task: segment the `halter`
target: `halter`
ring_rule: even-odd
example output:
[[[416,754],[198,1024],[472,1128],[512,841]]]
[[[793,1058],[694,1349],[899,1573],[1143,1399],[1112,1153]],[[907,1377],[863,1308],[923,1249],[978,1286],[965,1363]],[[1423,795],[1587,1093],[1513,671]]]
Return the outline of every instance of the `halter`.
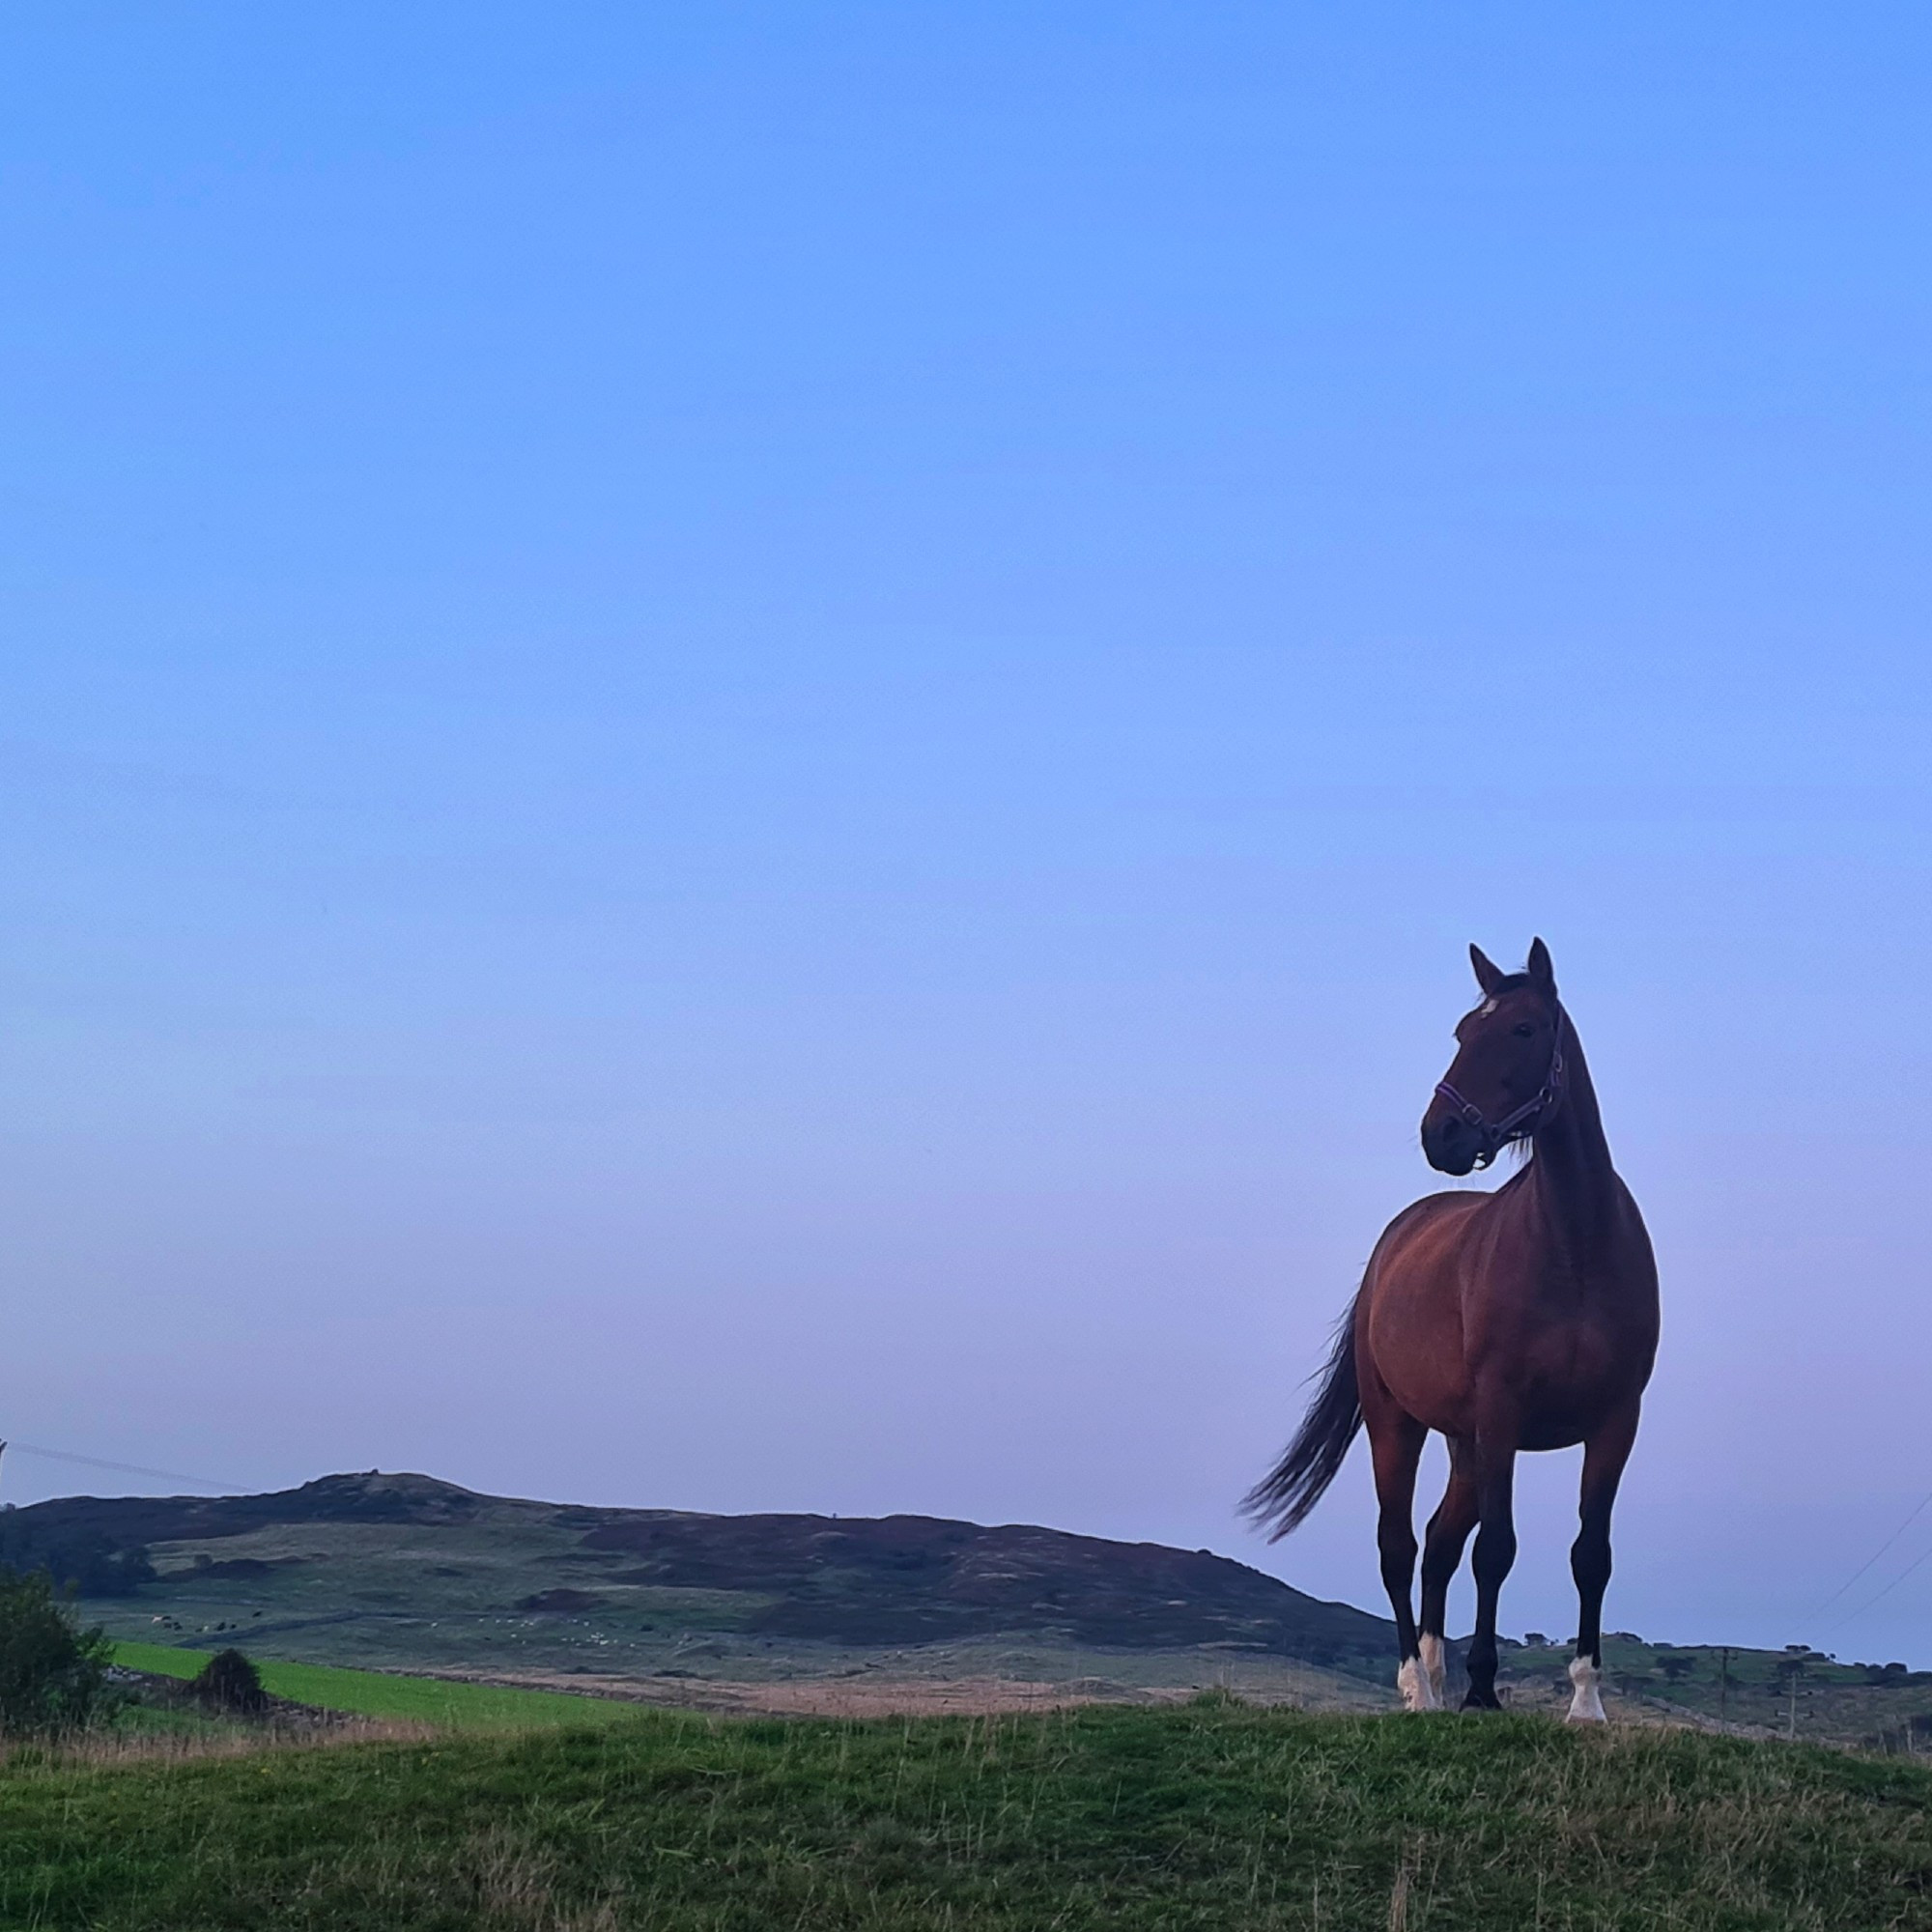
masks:
[[[1492,1123],[1479,1108],[1446,1080],[1437,1083],[1435,1094],[1451,1105],[1465,1124],[1479,1136],[1481,1142],[1473,1163],[1479,1171],[1488,1168],[1502,1146],[1520,1136],[1525,1128],[1532,1129],[1560,1097],[1566,1069],[1560,1045],[1563,1018],[1560,1005],[1551,1006],[1555,1038],[1547,1077],[1538,1093],[1500,1121]]]

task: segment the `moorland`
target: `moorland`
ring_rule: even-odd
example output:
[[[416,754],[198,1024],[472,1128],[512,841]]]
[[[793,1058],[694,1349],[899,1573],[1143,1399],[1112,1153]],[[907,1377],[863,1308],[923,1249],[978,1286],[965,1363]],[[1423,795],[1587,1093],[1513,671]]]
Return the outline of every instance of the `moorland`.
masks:
[[[231,1644],[284,1662],[469,1678],[722,1710],[866,1712],[1016,1708],[1075,1700],[1169,1700],[1209,1688],[1311,1710],[1370,1712],[1389,1708],[1393,1630],[1384,1618],[1308,1595],[1228,1557],[1020,1525],[991,1526],[925,1517],[723,1516],[494,1498],[423,1475],[362,1472],[256,1496],[64,1498],[0,1514],[0,1563],[47,1568],[78,1588],[81,1614],[118,1638],[206,1652]],[[1605,1646],[1612,1712],[1796,1738],[1923,1749],[1932,1745],[1932,1672],[1832,1659],[1814,1651],[1665,1645],[1621,1632]],[[1569,1697],[1562,1643],[1508,1646],[1502,1687],[1519,1709],[1556,1709]]]

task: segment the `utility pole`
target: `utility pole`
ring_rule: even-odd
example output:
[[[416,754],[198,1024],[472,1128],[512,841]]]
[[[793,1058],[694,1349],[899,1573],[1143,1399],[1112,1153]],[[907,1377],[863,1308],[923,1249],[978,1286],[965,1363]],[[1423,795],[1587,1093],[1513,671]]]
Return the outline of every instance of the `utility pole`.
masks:
[[[1719,1719],[1720,1723],[1726,1720],[1728,1697],[1728,1667],[1732,1653],[1730,1646],[1720,1648],[1719,1693]]]

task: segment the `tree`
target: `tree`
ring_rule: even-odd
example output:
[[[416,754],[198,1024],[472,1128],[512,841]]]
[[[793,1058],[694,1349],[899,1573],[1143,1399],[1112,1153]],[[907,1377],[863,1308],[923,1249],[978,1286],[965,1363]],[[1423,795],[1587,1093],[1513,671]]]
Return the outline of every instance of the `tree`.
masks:
[[[228,1648],[213,1656],[194,1680],[191,1688],[199,1699],[208,1707],[236,1714],[259,1715],[267,1709],[267,1698],[255,1664],[239,1649]]]
[[[44,1527],[29,1511],[0,1520],[0,1563],[16,1571],[44,1570],[49,1574],[56,1589],[71,1589],[89,1599],[132,1595],[156,1575],[144,1547],[123,1547],[101,1531]]]
[[[22,1576],[0,1568],[0,1732],[10,1735],[44,1734],[83,1726],[99,1708],[105,1689],[105,1669],[111,1647],[101,1629],[80,1630],[70,1606],[56,1597],[50,1577],[43,1571]]]

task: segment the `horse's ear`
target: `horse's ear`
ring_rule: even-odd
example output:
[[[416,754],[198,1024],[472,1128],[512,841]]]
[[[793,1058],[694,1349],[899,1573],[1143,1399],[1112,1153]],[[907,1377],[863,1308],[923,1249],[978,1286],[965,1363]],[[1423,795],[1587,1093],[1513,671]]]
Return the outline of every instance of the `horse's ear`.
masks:
[[[1472,943],[1469,948],[1470,959],[1479,985],[1485,996],[1493,996],[1507,976],[1490,960],[1477,946]]]
[[[1537,989],[1547,997],[1552,999],[1557,996],[1550,954],[1544,941],[1538,937],[1533,939],[1527,961],[1527,972],[1530,980]]]

